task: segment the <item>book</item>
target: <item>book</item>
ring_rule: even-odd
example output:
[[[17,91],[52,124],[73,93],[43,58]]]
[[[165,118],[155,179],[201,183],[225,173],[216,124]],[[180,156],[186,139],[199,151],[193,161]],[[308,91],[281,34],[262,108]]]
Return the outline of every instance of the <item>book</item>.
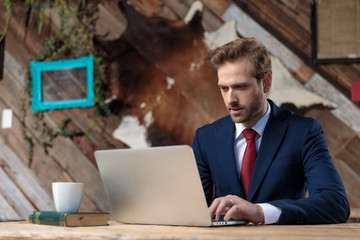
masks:
[[[29,223],[36,224],[50,225],[59,226],[69,227],[80,226],[99,226],[108,225],[108,219],[109,213],[103,212],[85,212],[69,213],[65,212],[45,211],[32,211],[29,215]]]

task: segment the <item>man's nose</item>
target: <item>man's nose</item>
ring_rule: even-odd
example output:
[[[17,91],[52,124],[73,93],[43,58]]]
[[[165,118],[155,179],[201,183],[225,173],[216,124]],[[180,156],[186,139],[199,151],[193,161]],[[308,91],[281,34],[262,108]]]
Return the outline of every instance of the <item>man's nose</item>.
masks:
[[[226,103],[229,105],[236,103],[237,101],[236,95],[234,91],[232,91],[234,90],[230,88],[228,91],[226,98]]]

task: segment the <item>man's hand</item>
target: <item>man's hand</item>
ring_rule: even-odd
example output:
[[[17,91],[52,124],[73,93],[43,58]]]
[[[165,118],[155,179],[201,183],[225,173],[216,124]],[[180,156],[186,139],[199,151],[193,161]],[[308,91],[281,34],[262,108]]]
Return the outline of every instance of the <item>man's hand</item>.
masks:
[[[225,215],[223,220],[227,221],[231,219],[240,220],[246,220],[252,222],[256,224],[263,223],[264,221],[264,215],[263,211],[261,207],[245,200],[234,195],[226,195],[228,196],[217,198],[215,199],[209,208],[209,212],[212,219],[215,215],[215,220],[220,220],[221,215]]]

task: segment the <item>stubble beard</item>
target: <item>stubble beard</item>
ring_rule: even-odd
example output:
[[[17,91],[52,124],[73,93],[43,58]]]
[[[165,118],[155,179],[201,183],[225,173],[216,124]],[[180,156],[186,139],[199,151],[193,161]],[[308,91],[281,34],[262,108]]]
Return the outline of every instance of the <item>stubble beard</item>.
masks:
[[[228,108],[232,121],[236,123],[241,123],[251,125],[256,123],[261,117],[258,116],[262,114],[263,110],[262,104],[263,104],[261,96],[257,96],[256,101],[251,104],[248,106],[246,106],[238,104],[230,106]],[[232,107],[234,108],[239,107],[243,108],[243,110],[240,114],[236,115],[231,113],[230,108]],[[256,121],[253,123],[251,122]]]

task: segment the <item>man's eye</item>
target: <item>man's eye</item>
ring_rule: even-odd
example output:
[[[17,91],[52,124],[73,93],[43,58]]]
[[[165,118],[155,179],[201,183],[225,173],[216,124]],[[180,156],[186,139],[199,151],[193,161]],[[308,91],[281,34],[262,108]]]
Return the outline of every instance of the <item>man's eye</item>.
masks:
[[[228,90],[228,87],[223,87],[221,86],[219,87],[222,92],[224,92]]]
[[[248,86],[246,85],[237,85],[239,86],[235,86],[234,89],[237,90],[244,90],[248,88]]]
[[[246,86],[238,86],[234,88],[241,90],[246,88]]]

